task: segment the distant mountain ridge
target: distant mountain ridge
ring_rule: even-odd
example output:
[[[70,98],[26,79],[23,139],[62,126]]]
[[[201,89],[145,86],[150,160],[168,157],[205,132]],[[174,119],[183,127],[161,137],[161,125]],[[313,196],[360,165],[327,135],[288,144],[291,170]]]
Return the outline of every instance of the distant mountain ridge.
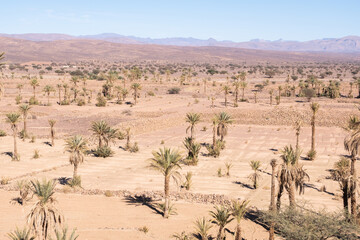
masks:
[[[167,45],[174,46],[205,47],[223,47],[240,48],[260,50],[289,51],[294,52],[329,52],[352,53],[356,53],[360,52],[360,36],[348,36],[340,38],[327,38],[302,42],[298,41],[293,41],[281,40],[272,41],[257,39],[245,42],[222,41],[218,41],[212,38],[205,40],[193,38],[183,38],[179,37],[171,38],[159,38],[159,39],[135,37],[136,36],[128,36],[112,33],[105,33],[94,35],[84,35],[76,36],[54,33],[30,33],[26,34],[0,34],[1,37],[5,37],[33,41],[51,41],[66,40],[85,39],[107,41],[107,42],[127,44],[144,44]]]

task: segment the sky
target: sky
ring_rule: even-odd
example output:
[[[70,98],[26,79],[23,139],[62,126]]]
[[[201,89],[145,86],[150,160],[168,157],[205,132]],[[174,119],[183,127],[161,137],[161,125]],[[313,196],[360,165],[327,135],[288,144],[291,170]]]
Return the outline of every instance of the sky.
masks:
[[[9,34],[30,33],[61,33],[73,35],[88,35],[104,33],[116,33],[128,36],[159,38],[172,37],[192,37],[202,39],[214,38],[218,40],[247,41],[253,39],[279,40],[277,39],[303,41],[326,38],[336,38],[351,35],[360,35],[360,0],[216,0],[131,0],[127,1],[117,0],[55,0],[1,0],[0,15],[0,32]]]

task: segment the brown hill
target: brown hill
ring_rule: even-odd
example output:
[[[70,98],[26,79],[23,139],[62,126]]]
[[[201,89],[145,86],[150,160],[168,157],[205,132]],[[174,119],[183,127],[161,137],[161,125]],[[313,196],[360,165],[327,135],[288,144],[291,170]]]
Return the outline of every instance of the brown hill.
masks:
[[[173,46],[130,44],[123,44],[97,40],[78,39],[54,41],[47,41],[37,42],[12,38],[0,37],[0,51],[6,52],[6,61],[11,62],[44,61],[53,61],[57,62],[98,60],[103,61],[135,61],[152,60],[182,62],[217,62],[221,61],[244,62],[296,62],[355,61],[360,60],[360,54],[341,53],[293,52],[286,52],[248,49],[221,47],[187,47]]]

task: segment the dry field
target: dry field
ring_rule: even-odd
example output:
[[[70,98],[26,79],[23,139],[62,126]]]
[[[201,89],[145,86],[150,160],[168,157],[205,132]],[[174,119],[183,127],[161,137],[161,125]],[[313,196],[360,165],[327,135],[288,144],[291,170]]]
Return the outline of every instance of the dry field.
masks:
[[[198,166],[183,166],[181,171],[183,175],[190,171],[193,173],[193,186],[188,192],[171,181],[171,191],[173,195],[187,192],[208,195],[215,194],[230,199],[248,199],[252,208],[265,209],[269,207],[270,197],[271,159],[277,159],[280,163],[280,150],[288,144],[295,145],[295,131],[292,124],[300,117],[304,122],[300,137],[300,146],[303,150],[301,161],[311,180],[306,182],[304,195],[296,195],[297,204],[317,209],[338,210],[342,208],[342,200],[338,182],[329,179],[331,169],[340,156],[346,154],[343,144],[346,133],[343,127],[349,116],[358,113],[356,105],[359,101],[355,99],[341,101],[337,99],[319,98],[314,101],[321,103],[317,119],[316,138],[317,157],[315,161],[308,161],[305,156],[310,147],[311,136],[309,104],[305,98],[284,97],[280,105],[269,106],[268,90],[258,94],[258,103],[254,103],[253,95],[248,88],[245,95],[249,102],[239,102],[236,108],[232,106],[234,96],[228,95],[231,106],[225,107],[219,84],[217,87],[208,86],[208,94],[203,93],[203,86],[191,85],[181,86],[180,95],[169,95],[166,90],[176,83],[156,83],[142,82],[143,87],[137,105],[117,104],[112,101],[105,107],[95,107],[95,93],[91,103],[84,106],[69,105],[61,106],[57,104],[57,93],[51,93],[50,98],[51,106],[32,106],[28,120],[28,131],[37,138],[35,142],[18,140],[19,162],[13,161],[7,153],[13,151],[13,140],[9,124],[5,122],[5,114],[18,110],[14,100],[17,93],[16,84],[24,80],[16,79],[5,81],[5,95],[0,101],[0,128],[6,131],[8,136],[0,138],[0,177],[10,179],[9,184],[0,188],[0,216],[7,216],[0,218],[0,239],[17,226],[24,226],[26,216],[34,203],[35,199],[21,206],[10,201],[18,196],[18,191],[10,191],[18,179],[52,179],[71,178],[73,169],[68,160],[68,154],[64,149],[64,139],[75,134],[81,134],[90,140],[91,146],[95,146],[96,142],[91,136],[90,126],[93,121],[104,120],[114,127],[123,130],[127,127],[131,127],[131,141],[138,143],[140,151],[136,153],[124,152],[125,140],[120,140],[110,145],[114,152],[114,157],[99,158],[89,155],[79,167],[83,190],[74,193],[68,186],[57,184],[56,199],[69,227],[78,229],[79,239],[170,239],[172,234],[193,230],[193,223],[198,217],[205,216],[209,217],[209,212],[214,206],[209,203],[202,203],[187,199],[174,200],[178,214],[165,219],[147,206],[133,203],[122,196],[104,196],[104,191],[128,191],[132,194],[138,193],[163,191],[163,176],[157,172],[149,169],[147,160],[152,156],[151,152],[165,146],[179,149],[186,154],[182,142],[187,135],[185,117],[187,112],[196,112],[201,114],[202,120],[196,127],[195,133],[196,141],[202,143],[212,143],[212,130],[211,119],[214,114],[224,110],[234,118],[234,124],[230,126],[226,138],[226,147],[218,158],[209,157],[205,147],[201,148]],[[246,218],[242,226],[244,239],[268,239],[267,230]],[[261,164],[259,189],[253,189],[249,177],[252,171],[248,163],[252,160],[259,160]],[[45,76],[38,91],[38,96],[41,102],[46,103],[47,97],[39,92],[47,82],[55,86],[58,81],[56,76]],[[48,123],[49,119],[57,119],[55,146],[50,147],[50,129]],[[233,163],[229,176],[218,177],[218,168],[225,170],[225,163]],[[89,89],[99,89],[103,83],[90,79],[87,84]],[[28,99],[32,94],[31,86],[25,86],[22,99]],[[146,225],[149,229],[147,235],[137,229]],[[210,96],[216,96],[215,107],[211,107]],[[39,150],[40,158],[33,159],[35,149]],[[155,97],[145,94],[151,90],[155,92]],[[288,204],[287,193],[282,203]],[[133,101],[130,93],[126,100]],[[235,225],[230,225],[228,229],[234,229]],[[94,195],[85,194],[86,190]],[[22,129],[21,122],[18,129]],[[212,230],[215,235],[215,226]]]

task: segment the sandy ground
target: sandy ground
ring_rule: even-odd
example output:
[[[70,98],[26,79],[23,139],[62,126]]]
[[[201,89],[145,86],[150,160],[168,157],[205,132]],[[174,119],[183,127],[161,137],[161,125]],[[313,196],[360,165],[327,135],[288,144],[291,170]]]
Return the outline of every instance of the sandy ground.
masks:
[[[71,177],[73,169],[68,162],[68,155],[64,150],[64,138],[73,134],[83,134],[91,140],[89,129],[91,122],[103,119],[113,126],[121,128],[131,126],[133,134],[131,142],[137,142],[141,150],[137,153],[130,153],[119,148],[125,145],[124,139],[112,145],[115,155],[105,159],[88,156],[79,169],[84,189],[119,190],[128,190],[134,192],[157,190],[163,190],[163,176],[146,167],[152,151],[164,146],[178,148],[184,152],[182,142],[186,135],[185,113],[190,112],[201,112],[204,120],[196,127],[196,142],[209,143],[213,139],[210,118],[214,113],[224,110],[230,112],[236,123],[230,127],[226,139],[226,148],[218,158],[207,157],[205,146],[201,150],[200,160],[198,166],[185,166],[181,171],[182,175],[189,171],[193,172],[193,186],[189,192],[207,194],[221,194],[233,199],[250,199],[250,205],[262,209],[268,209],[270,194],[270,161],[274,158],[280,162],[280,149],[289,144],[295,144],[295,133],[291,125],[292,121],[299,117],[304,119],[305,123],[300,136],[300,145],[303,150],[303,157],[310,148],[309,108],[308,103],[285,97],[281,106],[270,106],[266,95],[259,95],[259,103],[239,103],[239,108],[223,107],[223,99],[220,94],[215,102],[216,108],[210,108],[211,102],[205,95],[194,98],[191,93],[200,87],[188,87],[180,96],[166,95],[162,89],[156,97],[140,98],[137,106],[109,104],[105,109],[93,106],[59,106],[55,103],[58,96],[51,96],[52,106],[34,106],[28,120],[29,132],[37,137],[35,144],[18,139],[18,145],[21,162],[13,162],[6,153],[13,150],[13,140],[11,136],[0,137],[0,178],[11,178],[10,184],[15,184],[16,180],[22,179]],[[146,206],[135,206],[118,197],[90,196],[57,193],[58,205],[65,216],[70,227],[77,227],[81,239],[169,239],[173,233],[192,230],[194,221],[197,217],[206,216],[213,205],[184,202],[175,202],[179,214],[168,219],[164,219]],[[326,178],[330,175],[329,171],[342,154],[346,154],[343,147],[343,141],[346,133],[341,127],[347,117],[357,112],[354,104],[320,99],[321,109],[318,116],[319,122],[316,132],[316,148],[318,156],[314,163],[303,158],[300,160],[310,176],[310,181],[306,184],[305,195],[296,196],[298,204],[319,209],[337,210],[342,207],[338,183]],[[33,201],[24,207],[9,203],[18,193],[0,190],[0,215],[5,217],[0,217],[0,237],[18,225],[23,225]],[[267,239],[267,233],[262,227],[246,219],[243,225],[245,239]],[[252,171],[248,163],[252,160],[261,160],[261,176],[260,187],[254,191],[248,178]],[[0,115],[17,110],[13,100],[14,94],[10,92],[0,103]],[[48,119],[57,119],[55,147],[48,146],[49,136]],[[225,171],[225,162],[233,163],[229,177],[218,177],[217,172],[220,167]],[[136,229],[145,225],[151,230],[146,235]],[[8,124],[2,121],[0,128],[11,134]],[[172,182],[170,187],[173,192],[184,191]],[[35,149],[39,150],[41,156],[38,160],[32,158]],[[282,202],[288,204],[287,195]],[[40,96],[44,103],[47,98]],[[325,185],[326,191],[319,190]],[[207,130],[201,131],[204,126]],[[30,91],[25,94],[31,95]]]

